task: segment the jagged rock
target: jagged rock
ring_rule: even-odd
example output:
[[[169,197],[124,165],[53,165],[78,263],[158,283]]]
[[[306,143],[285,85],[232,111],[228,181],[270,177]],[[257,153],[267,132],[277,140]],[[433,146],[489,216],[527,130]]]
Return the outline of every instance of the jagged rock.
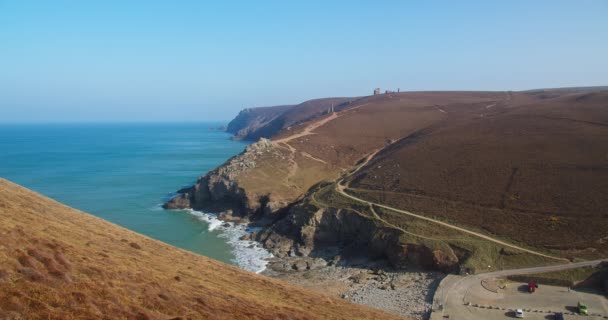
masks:
[[[297,260],[294,264],[293,262],[292,268],[297,271],[303,271],[308,269],[308,265],[306,261],[301,259],[302,260]]]
[[[263,230],[252,235],[251,239],[258,241],[278,257],[306,257],[315,251],[329,246],[340,247],[343,252],[350,252],[373,259],[381,258],[386,259],[396,268],[403,268],[411,264],[434,270],[450,271],[458,264],[458,259],[452,251],[435,250],[420,244],[402,243],[400,239],[401,232],[347,209],[319,208],[304,199],[286,209],[290,203],[274,200],[271,195],[261,196],[247,193],[238,181],[238,176],[256,167],[258,158],[263,154],[275,152],[275,146],[270,140],[262,138],[256,143],[249,145],[244,152],[230,159],[226,163],[198,179],[197,183],[165,204],[164,208],[190,208],[220,213],[219,218],[226,221],[244,222],[251,218],[257,221],[259,226],[268,226]],[[304,268],[302,263],[298,268]]]
[[[321,258],[315,258],[311,260],[313,261],[309,261],[309,268],[312,269],[318,269],[327,266],[327,261]]]
[[[226,129],[227,132],[234,134],[233,139],[238,140],[244,139],[251,140],[265,135],[270,136],[275,131],[261,130],[286,111],[294,106],[277,106],[275,107],[246,108],[242,110],[228,125]],[[281,129],[278,126],[275,130]]]
[[[237,177],[242,174],[256,167],[256,160],[260,155],[274,150],[274,146],[270,140],[262,138],[257,142],[250,145],[240,154],[233,157],[220,166],[201,177],[197,181],[192,187],[180,189],[179,194],[162,206],[167,209],[183,209],[188,208],[218,212],[222,212],[221,219],[231,220],[235,217],[243,218],[260,211],[264,214],[272,214],[284,207],[287,203],[267,201],[263,203],[258,199],[252,199],[238,183]]]
[[[188,208],[190,207],[190,203],[189,194],[187,193],[181,193],[174,197],[168,202],[163,205],[164,210],[165,209],[181,209]]]
[[[420,244],[401,243],[399,230],[386,227],[373,220],[346,209],[320,209],[304,201],[300,203],[291,207],[287,213],[270,227],[256,234],[252,237],[279,257],[283,257],[293,255],[306,256],[318,249],[322,249],[329,246],[344,246],[343,251],[352,248],[356,248],[355,252],[373,259],[378,258],[387,258],[394,267],[402,269],[411,264],[432,270],[450,271],[458,265],[458,259],[452,251],[435,250]],[[378,278],[381,282],[387,280],[379,270]],[[340,257],[335,261],[329,263],[335,266],[339,263]]]

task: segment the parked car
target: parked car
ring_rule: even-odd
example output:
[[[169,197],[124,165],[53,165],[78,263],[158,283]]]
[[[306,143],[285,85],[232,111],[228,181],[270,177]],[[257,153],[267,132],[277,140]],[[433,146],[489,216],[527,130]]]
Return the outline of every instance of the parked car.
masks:
[[[563,313],[559,312],[557,313],[555,313],[554,316],[554,320],[564,320],[564,316]]]
[[[578,304],[578,311],[579,313],[584,315],[588,315],[588,309],[586,304],[582,302],[579,301]]]
[[[522,309],[516,309],[515,313],[515,317],[518,318],[524,318],[524,313]]]

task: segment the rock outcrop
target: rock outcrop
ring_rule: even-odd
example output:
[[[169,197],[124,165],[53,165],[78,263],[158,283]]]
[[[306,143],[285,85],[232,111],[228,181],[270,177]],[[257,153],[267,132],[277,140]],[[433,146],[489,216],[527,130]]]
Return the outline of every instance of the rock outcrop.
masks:
[[[484,257],[474,244],[459,245],[433,237],[433,230],[421,230],[422,234],[409,235],[400,225],[416,228],[403,216],[388,214],[388,219],[364,212],[370,208],[357,208],[366,203],[374,203],[415,212],[425,213],[532,245],[561,250],[582,250],[563,240],[568,237],[586,241],[585,247],[597,251],[579,254],[585,259],[603,252],[606,221],[600,210],[606,185],[602,169],[603,155],[598,153],[606,143],[606,91],[576,93],[566,92],[549,99],[530,92],[422,92],[396,93],[358,98],[333,98],[312,100],[290,107],[263,108],[243,110],[227,129],[242,139],[263,138],[242,153],[200,178],[194,186],[187,188],[166,204],[164,208],[188,208],[216,212],[221,219],[251,221],[266,228],[252,236],[279,256],[318,257],[323,249],[335,247],[341,256],[356,252],[371,258],[385,258],[397,267],[412,264],[432,269],[451,270],[462,260],[474,268]],[[345,202],[331,195],[321,204],[308,191],[322,181],[330,181],[346,176],[344,185],[365,200],[358,203]],[[510,225],[524,220],[533,222],[524,225],[551,232],[539,239],[536,232],[524,232]],[[499,248],[485,248],[504,263],[509,259]],[[589,217],[585,222],[575,218],[581,215]],[[353,171],[353,166],[364,163],[360,170]],[[540,183],[552,176],[551,183]],[[543,153],[537,153],[542,143]],[[371,162],[361,162],[371,156]]]
[[[200,177],[192,187],[181,189],[176,196],[162,206],[166,209],[184,209],[188,208],[215,212],[219,212],[226,221],[235,218],[258,219],[265,215],[271,214],[283,207],[282,203],[271,202],[268,196],[257,197],[248,193],[239,183],[239,176],[250,171],[258,166],[258,158],[276,152],[275,147],[270,140],[262,138],[256,143],[250,145],[240,154],[233,157],[219,167]]]
[[[261,128],[264,127],[270,123],[285,112],[289,110],[294,106],[291,105],[287,105],[283,106],[261,107],[243,109],[227,126],[226,131],[233,134],[233,139],[238,140],[256,140],[263,136],[256,132]]]
[[[249,108],[242,110],[228,125],[226,131],[230,133],[234,134],[233,139],[238,140],[243,140],[256,141],[261,138],[269,138],[278,133],[282,130],[292,126],[326,114],[331,111],[339,111],[350,105],[354,98],[325,98],[319,99],[309,100],[296,105],[287,105],[267,107]]]
[[[449,249],[443,250],[430,248],[422,244],[403,243],[400,239],[401,231],[387,226],[349,209],[319,208],[304,200],[289,209],[287,213],[270,227],[256,233],[251,237],[260,242],[277,257],[311,256],[315,257],[319,256],[331,260],[326,254],[328,248],[336,248],[338,253],[349,258],[362,257],[372,259],[387,259],[394,267],[398,269],[413,265],[428,269],[449,272],[455,269],[459,262],[454,252]]]

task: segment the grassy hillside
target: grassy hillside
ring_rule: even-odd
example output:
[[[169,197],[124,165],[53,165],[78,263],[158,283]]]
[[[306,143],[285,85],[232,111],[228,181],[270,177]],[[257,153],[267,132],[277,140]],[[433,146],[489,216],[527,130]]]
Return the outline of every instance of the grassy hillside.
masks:
[[[243,109],[227,126],[226,131],[233,134],[235,139],[253,139],[252,135],[258,130],[270,123],[288,110],[295,106],[290,105],[283,106],[262,107]]]
[[[428,215],[536,247],[560,251],[564,257],[595,257],[608,255],[608,218],[606,214],[608,187],[608,92],[589,92],[555,91],[551,97],[540,97],[536,94],[512,93],[509,99],[473,108],[468,112],[457,106],[442,107],[447,116],[444,122],[407,136],[378,153],[370,163],[350,179],[349,184],[359,196],[372,201]]]
[[[608,205],[608,113],[608,91],[570,88],[566,90],[544,90],[523,92],[409,92],[384,94],[359,98],[339,105],[334,111],[302,120],[273,134],[270,141],[250,146],[246,152],[232,159],[170,203],[174,207],[201,207],[218,202],[208,199],[228,199],[221,210],[273,225],[259,239],[277,254],[293,251],[321,250],[325,246],[345,247],[337,238],[326,244],[325,234],[342,234],[342,240],[355,236],[359,230],[342,228],[354,220],[361,222],[357,215],[342,215],[337,211],[325,211],[328,219],[314,220],[304,205],[312,187],[322,181],[336,181],[345,176],[346,192],[365,201],[419,214],[484,236],[536,252],[537,257],[549,255],[555,261],[604,257],[608,252],[608,217],[605,213]],[[421,254],[454,268],[454,259],[460,265],[486,270],[536,264],[536,258],[516,254],[501,247],[467,239],[463,244],[441,240],[424,241],[409,236],[395,237],[395,233],[422,227],[424,236],[433,226],[417,225],[399,212],[378,212],[383,221],[373,223],[377,232],[388,225],[392,235],[377,244],[372,231],[366,239],[372,250],[372,256],[395,255],[402,258],[413,245]],[[416,264],[425,259],[408,259],[408,263]],[[353,176],[347,173],[364,164]],[[297,113],[295,106],[283,115]]]
[[[325,98],[311,100],[295,105],[252,108],[241,111],[238,116],[229,123],[227,130],[229,132],[235,134],[235,138],[256,141],[261,138],[268,138],[276,134],[282,130],[318,117],[328,113],[333,106],[335,111],[341,110],[357,99],[355,98]]]
[[[304,290],[282,282],[240,270],[236,268],[156,241],[68,207],[0,178],[0,319],[390,319],[395,317],[377,311]]]

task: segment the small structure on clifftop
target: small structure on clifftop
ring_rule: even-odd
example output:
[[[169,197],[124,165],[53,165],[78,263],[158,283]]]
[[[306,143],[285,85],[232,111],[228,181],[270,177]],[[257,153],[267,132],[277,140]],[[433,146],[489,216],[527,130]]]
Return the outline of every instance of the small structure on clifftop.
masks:
[[[373,92],[373,95],[379,95],[380,93],[380,88],[375,88]]]

